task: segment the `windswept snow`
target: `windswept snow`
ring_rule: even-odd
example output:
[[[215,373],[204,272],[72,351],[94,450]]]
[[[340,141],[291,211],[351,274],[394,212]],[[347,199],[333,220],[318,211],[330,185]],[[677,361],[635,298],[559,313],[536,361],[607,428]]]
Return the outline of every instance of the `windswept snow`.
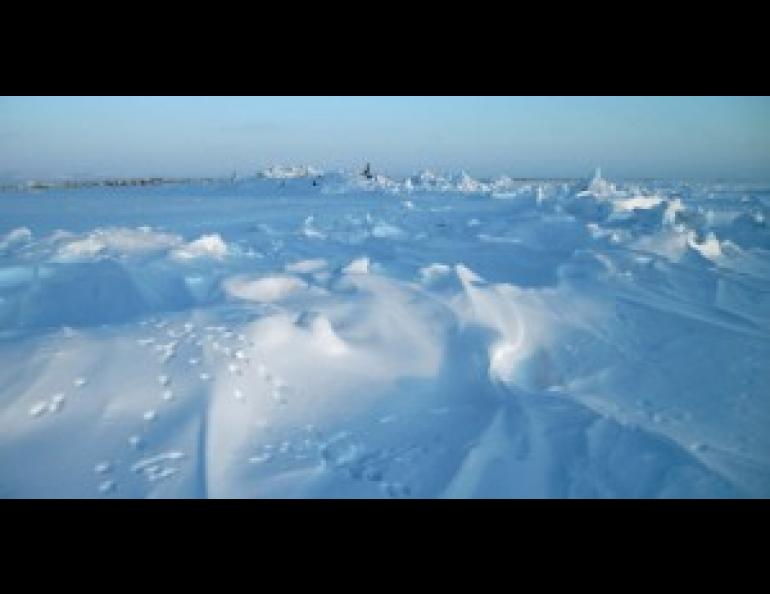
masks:
[[[478,180],[467,173],[443,174],[426,171],[404,179],[322,172],[308,167],[275,167],[255,177],[218,184],[3,192],[0,196],[0,497],[589,497],[770,497],[770,227],[770,185],[606,180],[599,171],[589,180]]]

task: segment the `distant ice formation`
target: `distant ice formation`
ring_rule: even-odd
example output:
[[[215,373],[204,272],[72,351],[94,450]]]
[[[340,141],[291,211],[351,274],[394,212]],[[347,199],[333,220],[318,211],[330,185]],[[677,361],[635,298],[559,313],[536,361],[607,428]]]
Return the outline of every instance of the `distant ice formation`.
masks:
[[[294,166],[275,165],[260,172],[259,176],[271,179],[292,179],[312,177],[323,175],[323,171],[308,165]]]

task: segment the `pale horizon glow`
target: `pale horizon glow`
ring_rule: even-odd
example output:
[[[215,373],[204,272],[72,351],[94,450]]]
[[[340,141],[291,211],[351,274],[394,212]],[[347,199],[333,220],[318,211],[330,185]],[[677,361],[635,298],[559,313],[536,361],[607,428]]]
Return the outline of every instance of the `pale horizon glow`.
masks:
[[[770,180],[770,97],[331,97],[0,97],[0,180],[79,178],[113,176],[221,176],[235,171],[245,176],[275,164],[310,164],[326,170],[357,168],[369,160],[376,171],[395,176],[409,175],[425,168],[441,172],[466,171],[477,179],[506,175],[517,177],[586,177],[598,166],[609,179],[652,178]]]

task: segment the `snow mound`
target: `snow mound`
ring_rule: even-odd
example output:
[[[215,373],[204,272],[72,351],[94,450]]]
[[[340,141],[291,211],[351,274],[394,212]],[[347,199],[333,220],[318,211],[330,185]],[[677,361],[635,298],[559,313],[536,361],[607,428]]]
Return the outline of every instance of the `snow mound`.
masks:
[[[0,251],[6,250],[12,247],[29,242],[32,238],[32,232],[26,227],[20,227],[10,231],[1,238],[0,239]]]
[[[228,253],[228,247],[219,234],[215,234],[205,235],[174,250],[170,256],[174,259],[184,261],[199,258],[204,258],[223,259]]]
[[[146,256],[163,253],[181,244],[181,238],[175,235],[159,232],[154,232],[147,228],[142,229],[120,228],[107,228],[96,230],[83,236],[66,236],[58,242],[59,246],[52,259],[56,262],[89,262],[104,258],[114,258]]]
[[[424,173],[404,180],[326,174],[321,182],[255,178],[226,183],[104,189],[86,188],[37,192],[4,191],[0,208],[0,497],[155,498],[182,497],[384,498],[525,497],[573,498],[770,497],[770,401],[764,396],[770,377],[770,185],[656,181],[608,183],[598,175],[590,185],[577,180],[473,180],[470,176]]]
[[[248,276],[238,276],[226,279],[223,284],[226,293],[239,299],[262,302],[273,302],[282,300],[291,295],[307,288],[307,284],[299,278],[288,275],[274,275],[255,279]]]
[[[309,332],[312,340],[320,351],[332,356],[339,356],[350,352],[350,349],[334,330],[330,321],[327,317],[316,312],[303,312],[299,317],[297,321],[298,326],[306,328]]]

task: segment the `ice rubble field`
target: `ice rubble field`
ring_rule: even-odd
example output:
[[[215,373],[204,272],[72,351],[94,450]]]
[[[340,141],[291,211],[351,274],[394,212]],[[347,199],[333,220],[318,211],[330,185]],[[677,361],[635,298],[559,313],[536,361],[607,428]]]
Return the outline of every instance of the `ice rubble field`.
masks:
[[[101,188],[0,192],[0,497],[413,497],[769,497],[770,489],[770,185],[586,181],[519,182],[504,178],[484,184],[464,175],[446,178],[426,173],[402,181],[328,174],[315,187],[306,172],[216,183],[138,188]]]

